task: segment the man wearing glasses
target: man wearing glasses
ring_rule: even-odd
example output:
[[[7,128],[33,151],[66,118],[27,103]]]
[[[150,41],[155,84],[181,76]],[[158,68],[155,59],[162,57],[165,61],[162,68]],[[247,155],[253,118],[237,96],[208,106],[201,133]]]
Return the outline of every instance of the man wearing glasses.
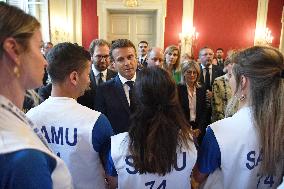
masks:
[[[107,69],[110,63],[110,59],[109,55],[110,47],[109,43],[103,39],[95,39],[91,42],[90,46],[89,51],[91,55],[92,63],[90,75],[90,90],[86,91],[85,95],[77,99],[79,103],[92,109],[94,109],[94,99],[97,86],[98,86],[116,76],[118,74],[117,73],[109,69]]]
[[[114,133],[116,134],[128,131],[129,125],[129,119],[131,112],[133,112],[135,108],[135,99],[133,93],[133,87],[136,77],[137,64],[136,51],[135,47],[131,41],[127,39],[119,39],[114,41],[111,47],[110,52],[110,58],[114,65],[116,70],[118,71],[118,75],[113,79],[104,83],[97,88],[95,100],[95,110],[99,111],[107,116],[112,126]]]

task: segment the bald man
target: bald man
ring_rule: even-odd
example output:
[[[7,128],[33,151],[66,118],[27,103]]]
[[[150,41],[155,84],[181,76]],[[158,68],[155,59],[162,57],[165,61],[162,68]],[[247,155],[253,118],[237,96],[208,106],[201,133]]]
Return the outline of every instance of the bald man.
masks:
[[[148,67],[150,67],[157,66],[162,67],[164,59],[163,49],[162,49],[158,47],[153,47],[149,50],[148,55]]]

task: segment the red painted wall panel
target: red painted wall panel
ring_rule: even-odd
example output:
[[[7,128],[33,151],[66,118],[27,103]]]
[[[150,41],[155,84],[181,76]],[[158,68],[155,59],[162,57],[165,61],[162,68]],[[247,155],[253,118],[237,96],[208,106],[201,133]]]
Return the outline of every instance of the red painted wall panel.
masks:
[[[272,45],[273,46],[277,48],[279,48],[280,38],[282,25],[281,21],[282,15],[282,11],[284,4],[284,0],[270,0],[268,5],[267,22],[266,24],[268,28],[272,31],[272,36],[274,37]]]
[[[165,48],[170,45],[178,45],[179,39],[179,34],[182,30],[182,24],[183,4],[183,0],[167,0],[167,13],[165,21],[165,29],[164,46]]]
[[[98,38],[98,26],[97,7],[97,0],[82,0],[82,45],[86,48],[88,49],[90,43],[93,39]]]
[[[221,47],[226,51],[233,48],[241,48],[253,45],[254,37],[255,26],[257,14],[257,10],[258,0],[237,0],[239,1],[231,0],[196,0],[194,3],[194,25],[199,33],[199,37],[197,45],[197,48],[194,48],[195,57],[197,57],[199,49],[205,46],[209,46],[215,50],[219,47]]]

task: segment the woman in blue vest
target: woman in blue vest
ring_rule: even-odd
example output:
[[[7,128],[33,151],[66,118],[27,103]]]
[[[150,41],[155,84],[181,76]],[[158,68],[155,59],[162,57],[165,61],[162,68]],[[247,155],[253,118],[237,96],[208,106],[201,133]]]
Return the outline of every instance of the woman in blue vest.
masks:
[[[212,124],[208,127],[199,152],[196,169],[192,180],[194,188],[198,188],[199,183],[201,183],[207,178],[204,188],[219,188],[241,189],[262,188],[276,188],[279,184],[283,176],[284,170],[284,150],[283,146],[284,142],[284,121],[283,117],[284,113],[284,59],[282,54],[274,48],[256,46],[238,52],[233,59],[233,72],[232,76],[229,80],[235,98],[238,98],[239,104],[238,111],[231,117],[223,119]]]
[[[189,126],[182,113],[177,94],[177,88],[175,82],[166,70],[156,67],[143,69],[139,74],[135,84],[135,92],[138,102],[137,109],[131,118],[131,127],[128,133],[122,133],[111,137],[111,152],[109,155],[107,174],[111,176],[110,178],[112,189],[117,187],[120,189],[129,188],[133,189],[146,188],[171,188],[186,189],[190,188],[190,176],[196,160],[196,150],[193,142],[192,131]]]
[[[47,146],[39,130],[25,115],[21,110],[23,105],[26,90],[35,88],[41,86],[44,72],[44,68],[47,64],[40,51],[42,40],[40,29],[40,23],[33,17],[27,14],[23,11],[0,1],[0,98],[0,188],[11,189],[52,189],[67,189],[72,188],[70,174],[62,160],[55,156]]]

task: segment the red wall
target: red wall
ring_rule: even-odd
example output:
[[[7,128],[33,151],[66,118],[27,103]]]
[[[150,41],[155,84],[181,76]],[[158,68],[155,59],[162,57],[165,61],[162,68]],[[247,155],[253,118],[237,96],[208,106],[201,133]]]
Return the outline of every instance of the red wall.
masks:
[[[82,44],[85,48],[89,49],[89,45],[93,39],[98,38],[98,26],[97,7],[97,0],[82,0]]]
[[[230,0],[232,1],[224,0],[198,0],[194,2],[194,25],[199,33],[199,37],[198,41],[197,46],[194,50],[195,57],[197,57],[199,49],[205,46],[208,46],[214,49],[214,51],[219,47],[223,48],[225,52],[230,49],[239,48],[245,47],[253,45],[254,37],[254,33],[257,14],[257,10],[258,0]]]
[[[182,24],[183,4],[183,0],[167,0],[167,13],[165,21],[165,29],[164,46],[165,48],[170,45],[178,45],[179,39],[179,34],[182,30]]]
[[[272,45],[273,46],[279,49],[281,30],[282,25],[281,23],[282,13],[282,9],[284,5],[284,0],[270,0],[268,5],[267,24],[266,24],[268,28],[272,31],[272,36],[274,37]]]
[[[258,0],[209,0],[195,0],[194,5],[194,25],[199,33],[199,37],[197,45],[193,50],[196,58],[197,57],[199,49],[204,46],[209,46],[215,50],[216,48],[221,47],[226,51],[230,49],[247,47],[253,45],[255,26],[256,21]],[[179,39],[178,35],[182,30],[182,22],[183,0],[167,0],[167,13],[165,23],[165,27],[164,48],[171,44],[178,45]],[[94,38],[98,38],[97,0],[82,0],[82,43],[84,47],[88,48],[90,43]],[[281,28],[281,22],[282,8],[284,4],[284,0],[270,0],[268,5],[267,26],[272,30],[272,34],[274,37],[273,46],[278,47],[280,38]],[[185,6],[184,11],[188,10]]]

